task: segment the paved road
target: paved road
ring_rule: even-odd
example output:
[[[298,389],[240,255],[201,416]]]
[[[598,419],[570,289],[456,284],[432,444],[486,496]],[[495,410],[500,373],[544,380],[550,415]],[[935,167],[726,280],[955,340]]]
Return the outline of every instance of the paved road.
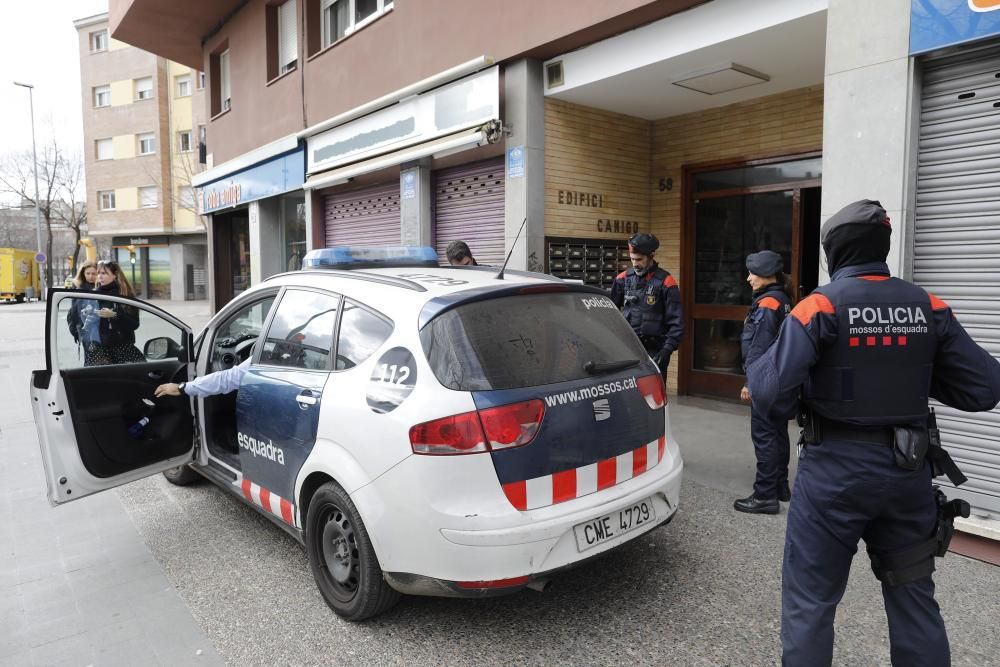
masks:
[[[190,655],[184,665],[217,655],[232,665],[344,665],[585,664],[772,665],[778,662],[780,559],[785,517],[745,516],[731,510],[732,498],[750,482],[745,410],[696,401],[682,401],[671,409],[688,462],[680,512],[673,523],[557,579],[546,593],[527,591],[505,598],[475,601],[407,597],[390,613],[366,624],[346,624],[328,610],[315,587],[301,546],[246,506],[207,483],[179,489],[156,477],[78,504],[104,502],[104,513],[119,512],[140,536],[161,575],[190,618],[163,623],[162,632],[186,641],[200,634],[209,640],[211,655]],[[1000,615],[1000,569],[952,554],[938,563],[939,599],[951,633],[954,665],[1000,665],[1000,641],[995,624]],[[836,665],[888,665],[887,633],[878,587],[861,552],[837,620]],[[113,564],[119,556],[111,549],[107,555]],[[11,378],[23,388],[25,378]]]

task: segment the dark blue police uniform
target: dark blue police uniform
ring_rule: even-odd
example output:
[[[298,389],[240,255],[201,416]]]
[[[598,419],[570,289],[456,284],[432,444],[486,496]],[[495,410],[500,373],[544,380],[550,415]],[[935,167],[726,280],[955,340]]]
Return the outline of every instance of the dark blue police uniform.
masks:
[[[904,445],[926,434],[928,396],[963,411],[991,410],[1000,400],[1000,364],[970,338],[945,303],[915,285],[889,276],[885,260],[889,246],[889,221],[878,202],[865,200],[848,206],[825,223],[821,234],[833,280],[799,303],[786,320],[773,347],[748,368],[748,383],[755,405],[776,420],[796,414],[798,397],[810,415],[787,523],[782,586],[782,623],[783,663],[787,665],[831,665],[834,615],[845,589],[851,563],[859,539],[864,539],[883,593],[894,665],[948,665],[951,657],[946,631],[933,593],[935,542],[940,550],[941,509],[932,484],[932,462],[919,457],[901,462],[897,450],[918,451]]]
[[[756,476],[751,499],[736,502],[756,506],[752,499],[769,501],[774,499],[773,509],[743,509],[736,507],[742,511],[763,511],[769,513],[778,513],[777,499],[788,501],[788,469],[790,454],[790,444],[788,434],[788,424],[786,419],[772,420],[751,402],[751,438],[755,449],[756,465]],[[791,309],[791,301],[781,284],[771,283],[754,292],[751,309],[745,321],[741,339],[741,347],[745,370],[767,350],[777,337],[780,326]]]
[[[656,265],[641,276],[637,275],[633,267],[617,275],[612,286],[610,297],[619,308],[647,350],[665,372],[671,355],[678,347],[683,335],[683,319],[679,289],[677,283],[670,273]]]

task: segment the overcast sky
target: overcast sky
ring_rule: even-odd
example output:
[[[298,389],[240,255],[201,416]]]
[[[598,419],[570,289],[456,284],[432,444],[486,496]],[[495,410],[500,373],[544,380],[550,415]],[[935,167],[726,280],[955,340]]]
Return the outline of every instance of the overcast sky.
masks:
[[[0,0],[0,155],[31,148],[31,131],[28,90],[13,85],[13,80],[33,84],[36,136],[39,147],[45,144],[54,134],[63,148],[81,154],[83,145],[80,92],[80,73],[77,34],[72,21],[107,11],[107,0],[28,0],[24,2]]]

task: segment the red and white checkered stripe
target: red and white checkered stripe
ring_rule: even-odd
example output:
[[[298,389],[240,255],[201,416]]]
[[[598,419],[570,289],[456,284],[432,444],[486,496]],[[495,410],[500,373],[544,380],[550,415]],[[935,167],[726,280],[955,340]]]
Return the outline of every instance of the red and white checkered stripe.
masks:
[[[653,468],[662,460],[666,438],[661,437],[645,445],[612,458],[605,459],[582,467],[570,469],[535,478],[503,485],[504,493],[515,508],[522,511],[548,506],[581,497],[619,484],[635,477]]]
[[[289,501],[252,482],[244,477],[241,484],[242,493],[246,499],[281,519],[286,523],[296,527],[294,505]]]

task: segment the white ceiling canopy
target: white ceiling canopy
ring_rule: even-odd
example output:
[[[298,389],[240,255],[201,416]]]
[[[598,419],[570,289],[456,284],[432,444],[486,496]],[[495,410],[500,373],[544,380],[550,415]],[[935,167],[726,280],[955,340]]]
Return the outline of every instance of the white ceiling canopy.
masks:
[[[562,85],[546,84],[546,95],[553,98],[641,118],[653,120],[731,104],[823,83],[825,61],[827,0],[713,0],[705,4],[547,61],[546,66],[559,63],[563,80]]]

